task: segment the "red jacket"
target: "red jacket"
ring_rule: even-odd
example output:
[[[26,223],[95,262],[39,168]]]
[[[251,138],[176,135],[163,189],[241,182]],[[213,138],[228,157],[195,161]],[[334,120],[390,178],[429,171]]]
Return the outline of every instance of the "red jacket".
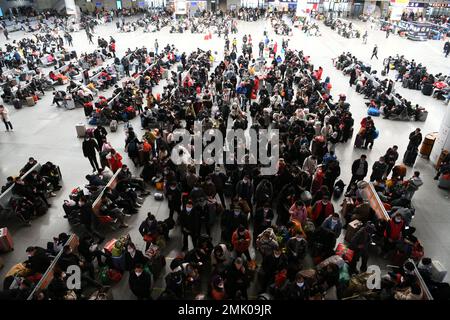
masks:
[[[323,204],[321,200],[318,200],[314,205],[312,209],[311,216],[312,220],[315,221],[319,218],[319,216],[322,210]],[[328,202],[325,208],[325,215],[323,218],[323,220],[334,213],[334,208],[332,203],[330,202]]]
[[[394,219],[390,219],[389,223],[386,227],[384,234],[385,237],[393,241],[396,241],[401,239],[405,223],[403,220],[399,223],[395,223]]]
[[[248,250],[251,242],[251,236],[249,231],[245,230],[244,236],[240,237],[238,233],[238,230],[235,230],[232,236],[232,244],[236,252],[241,253],[242,253]]]

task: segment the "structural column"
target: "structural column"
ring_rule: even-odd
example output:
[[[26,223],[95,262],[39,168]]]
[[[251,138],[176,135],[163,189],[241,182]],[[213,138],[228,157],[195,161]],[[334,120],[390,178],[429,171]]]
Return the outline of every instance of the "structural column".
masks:
[[[450,104],[446,108],[446,112],[441,124],[438,135],[434,145],[430,157],[430,159],[435,165],[440,155],[443,150],[450,151]]]

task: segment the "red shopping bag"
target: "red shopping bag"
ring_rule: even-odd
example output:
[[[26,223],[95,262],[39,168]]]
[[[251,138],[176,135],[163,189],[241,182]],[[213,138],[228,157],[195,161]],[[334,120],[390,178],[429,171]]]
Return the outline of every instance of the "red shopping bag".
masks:
[[[354,251],[348,248],[345,244],[341,243],[339,243],[336,249],[336,255],[337,255],[343,258],[346,262],[350,263],[352,260],[354,255]]]

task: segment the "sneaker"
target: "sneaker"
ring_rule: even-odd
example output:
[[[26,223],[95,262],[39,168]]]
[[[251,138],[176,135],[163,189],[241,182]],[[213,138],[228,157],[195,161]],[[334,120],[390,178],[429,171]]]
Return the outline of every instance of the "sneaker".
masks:
[[[122,214],[126,217],[131,217],[131,215],[129,214]]]
[[[141,204],[137,203],[135,205],[136,208],[140,208],[143,206]]]
[[[50,194],[51,197],[56,197],[56,193],[52,192]]]
[[[123,224],[118,227],[120,228],[128,228],[128,224]]]

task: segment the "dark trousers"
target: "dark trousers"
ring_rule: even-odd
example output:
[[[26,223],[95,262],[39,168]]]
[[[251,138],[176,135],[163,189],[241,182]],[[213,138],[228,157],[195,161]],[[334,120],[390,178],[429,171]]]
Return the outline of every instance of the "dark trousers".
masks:
[[[361,266],[360,268],[360,272],[362,273],[366,271],[367,271],[368,256],[368,252],[366,251],[360,250],[356,250],[355,249],[354,254],[351,264],[350,262],[350,272],[356,272],[356,267],[358,262],[361,257],[362,260]]]
[[[10,129],[12,130],[13,128],[12,123],[10,121],[6,121],[4,118],[3,121],[5,125],[7,131],[11,130]]]
[[[218,194],[222,205],[224,209],[226,208],[226,204],[224,194],[223,192],[217,192],[217,194]]]
[[[91,165],[93,169],[93,170],[97,170],[98,171],[100,167],[97,160],[97,158],[94,154],[94,156],[89,156],[88,158]]]
[[[184,251],[188,249],[188,237],[190,236],[194,247],[196,246],[197,242],[197,235],[191,233],[185,232],[183,230],[183,246],[182,250]]]
[[[377,61],[378,59],[377,53],[373,53],[371,57],[371,61],[373,57],[376,57]]]

